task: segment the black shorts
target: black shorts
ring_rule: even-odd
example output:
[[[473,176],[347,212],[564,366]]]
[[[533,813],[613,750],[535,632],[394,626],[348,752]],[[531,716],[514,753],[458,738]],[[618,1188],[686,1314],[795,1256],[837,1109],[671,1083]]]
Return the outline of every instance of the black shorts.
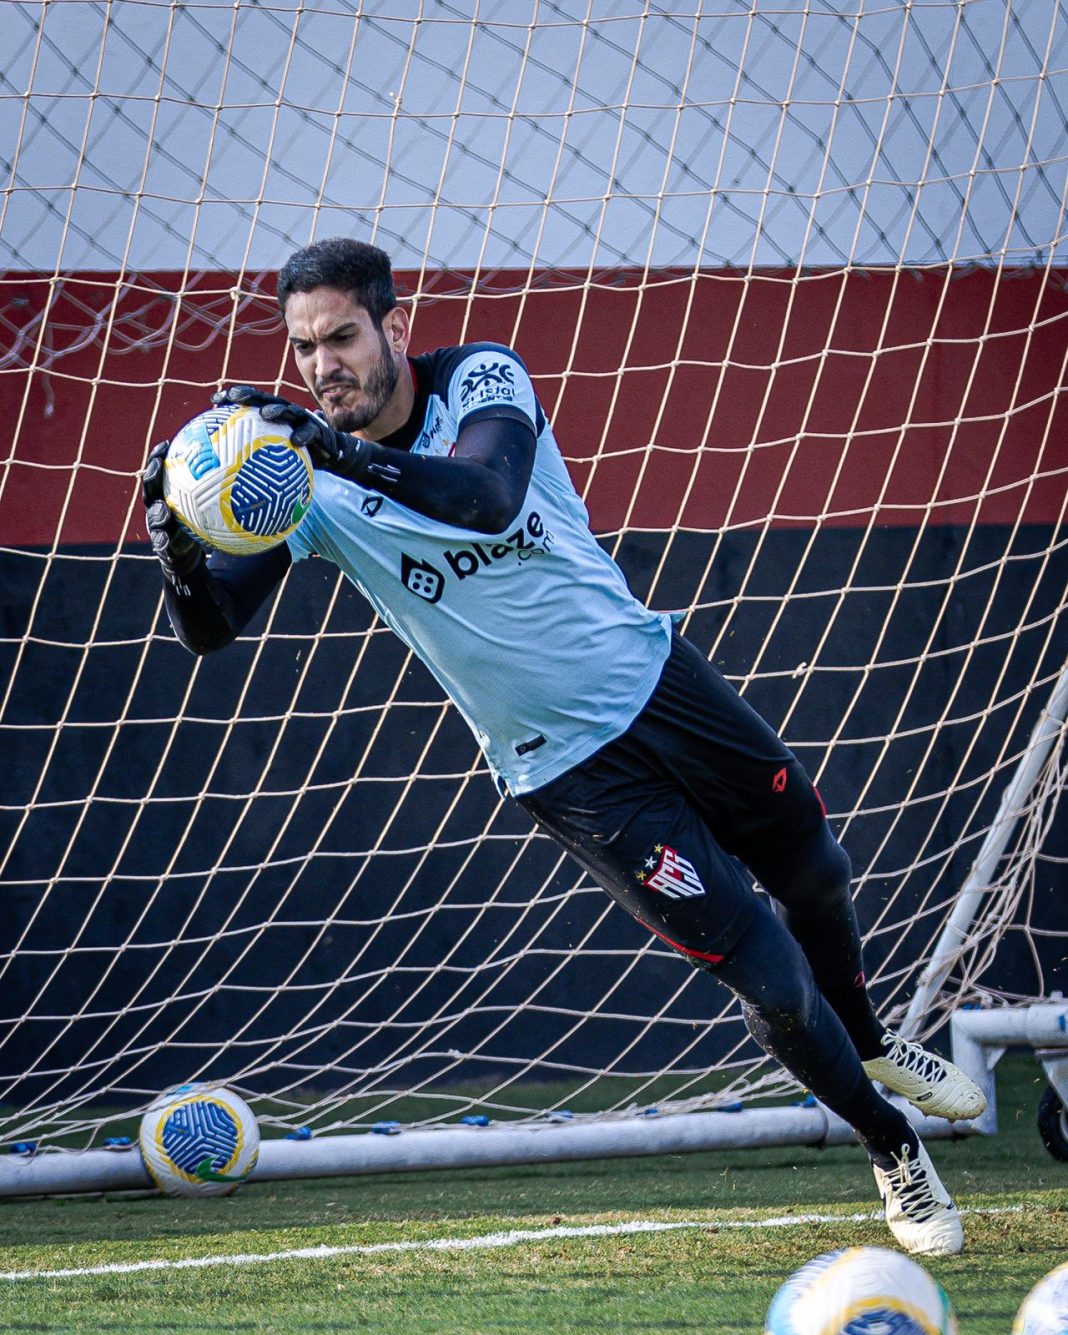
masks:
[[[775,878],[788,874],[791,850],[805,842],[826,822],[822,801],[799,762],[779,737],[698,650],[676,633],[660,679],[649,701],[624,734],[557,779],[519,800],[538,824],[572,854],[608,892],[649,929],[698,962],[717,963],[747,928],[757,903],[746,867],[775,894]]]

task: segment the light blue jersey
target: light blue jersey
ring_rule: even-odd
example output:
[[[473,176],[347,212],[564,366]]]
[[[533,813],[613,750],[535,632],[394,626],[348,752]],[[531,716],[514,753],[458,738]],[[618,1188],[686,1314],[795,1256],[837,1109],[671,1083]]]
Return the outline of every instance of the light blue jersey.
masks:
[[[575,490],[523,364],[512,350],[491,343],[443,349],[412,360],[423,427],[411,448],[414,453],[449,455],[462,424],[472,417],[521,414],[537,433],[533,474],[520,513],[502,534],[486,535],[430,519],[373,490],[325,471],[318,471],[311,507],[288,545],[294,561],[313,554],[334,562],[370,601],[379,615],[426,664],[470,724],[502,792],[519,797],[548,783],[624,732],[652,694],[671,644],[669,615],[652,613],[631,594],[618,567],[590,533],[587,511]]]

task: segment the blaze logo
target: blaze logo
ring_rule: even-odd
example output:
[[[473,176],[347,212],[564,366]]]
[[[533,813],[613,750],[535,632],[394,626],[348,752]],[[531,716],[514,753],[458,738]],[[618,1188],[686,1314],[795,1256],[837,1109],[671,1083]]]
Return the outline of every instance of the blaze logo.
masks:
[[[537,552],[547,553],[555,541],[553,534],[547,531],[539,513],[533,510],[526,516],[525,525],[506,537],[489,543],[475,542],[468,547],[445,551],[444,556],[451,570],[461,581],[511,554],[515,554],[521,564]]]
[[[423,561],[418,561],[402,552],[401,557],[401,579],[404,586],[415,595],[432,604],[440,600],[444,587],[444,577],[434,567]]]
[[[778,794],[784,792],[787,786],[787,770],[783,766],[774,776],[772,782],[772,791]]]
[[[533,511],[526,516],[525,525],[506,537],[484,542],[474,542],[468,547],[444,550],[443,555],[450,571],[460,582],[512,555],[522,564],[535,554],[547,555],[555,542],[554,534],[546,529],[540,515]],[[419,560],[401,552],[401,581],[408,590],[431,604],[437,603],[443,594],[448,575],[425,561]]]
[[[383,497],[379,495],[369,495],[363,501],[360,508],[362,514],[368,517],[373,517],[377,514],[383,503]]]
[[[638,880],[648,889],[662,894],[671,899],[698,897],[705,895],[706,890],[692,863],[670,847],[658,844],[646,858],[642,868],[637,874]]]

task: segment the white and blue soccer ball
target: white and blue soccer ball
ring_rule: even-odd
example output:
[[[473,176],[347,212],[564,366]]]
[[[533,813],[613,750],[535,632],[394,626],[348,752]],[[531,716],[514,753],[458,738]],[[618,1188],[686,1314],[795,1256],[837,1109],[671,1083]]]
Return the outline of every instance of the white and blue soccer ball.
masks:
[[[1068,1335],[1068,1261],[1050,1272],[1035,1285],[1023,1302],[1016,1317],[1012,1330],[1012,1335]]]
[[[854,1247],[822,1254],[795,1271],[775,1295],[766,1318],[765,1335],[957,1335],[958,1325],[944,1291],[923,1266],[904,1254],[878,1247]]]
[[[161,1096],[141,1118],[139,1144],[145,1167],[156,1185],[168,1196],[218,1196],[231,1194],[249,1177],[258,1159],[260,1139],[257,1119],[247,1103],[230,1089],[201,1083],[184,1085]]]
[[[254,407],[224,405],[201,413],[180,429],[170,443],[165,459],[163,491],[166,502],[185,528],[208,547],[238,555],[252,554],[278,545],[298,527],[312,500],[313,466],[307,451],[292,444],[290,426],[265,421]]]

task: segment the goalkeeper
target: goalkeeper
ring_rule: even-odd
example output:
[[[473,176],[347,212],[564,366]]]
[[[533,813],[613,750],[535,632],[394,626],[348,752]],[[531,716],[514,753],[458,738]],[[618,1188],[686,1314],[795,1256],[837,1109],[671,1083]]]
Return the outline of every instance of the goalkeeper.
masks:
[[[298,368],[320,411],[314,413],[244,385],[225,389],[214,402],[257,406],[265,418],[288,424],[318,466],[312,506],[287,543],[254,556],[209,555],[179,528],[161,495],[166,442],[151,453],[142,485],[151,542],[163,568],[167,610],[179,640],[197,655],[220,649],[238,635],[295,562],[314,555],[335,562],[436,677],[472,728],[502,793],[518,801],[641,924],[738,994],[752,1036],[821,1101],[850,1124],[871,1157],[888,1224],[905,1250],[950,1254],[963,1246],[960,1218],[906,1115],[876,1092],[876,1079],[931,1115],[971,1119],[983,1109],[982,1092],[957,1067],[883,1029],[868,1000],[847,855],[832,835],[818,793],[789,749],[696,649],[631,595],[617,566],[595,541],[525,367],[513,350],[479,342],[408,357],[409,314],[396,300],[389,256],[362,242],[334,238],[297,251],[279,273],[278,296]],[[782,907],[781,919],[754,893],[746,868]]]

